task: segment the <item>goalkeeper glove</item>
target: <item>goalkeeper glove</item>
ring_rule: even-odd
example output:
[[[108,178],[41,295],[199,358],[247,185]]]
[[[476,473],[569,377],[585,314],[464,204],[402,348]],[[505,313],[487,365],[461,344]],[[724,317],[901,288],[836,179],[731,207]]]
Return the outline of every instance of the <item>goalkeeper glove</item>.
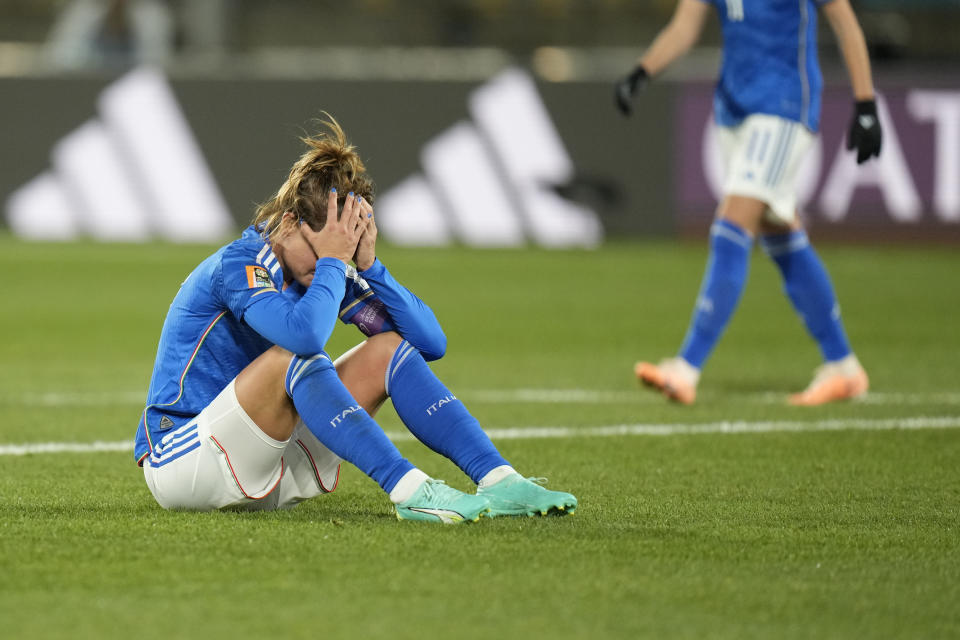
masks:
[[[638,64],[631,73],[620,80],[615,85],[615,104],[624,116],[630,116],[632,112],[632,100],[646,85],[649,79],[649,74],[643,66]]]
[[[879,156],[882,139],[882,130],[878,119],[875,99],[855,101],[855,111],[850,126],[847,138],[847,150],[857,149],[857,163],[862,164],[873,156]]]

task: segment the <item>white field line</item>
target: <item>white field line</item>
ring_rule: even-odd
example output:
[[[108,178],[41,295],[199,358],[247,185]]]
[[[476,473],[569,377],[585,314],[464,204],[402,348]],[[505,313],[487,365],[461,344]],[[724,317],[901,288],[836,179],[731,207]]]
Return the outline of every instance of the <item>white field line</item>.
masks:
[[[491,428],[486,430],[492,440],[584,438],[622,436],[658,436],[712,434],[755,434],[781,432],[815,432],[855,430],[876,431],[960,428],[960,416],[919,416],[904,418],[882,419],[859,419],[808,421],[731,421],[684,424],[629,424],[589,427],[550,426],[540,427]],[[19,455],[53,453],[88,453],[108,451],[133,451],[133,441],[102,442],[97,441],[90,443],[33,443],[13,445],[0,445],[0,455]],[[414,440],[414,436],[408,432],[386,432],[390,439],[397,442]]]
[[[135,444],[131,441],[118,441],[112,442],[96,441],[88,443],[55,442],[37,443],[29,443],[9,445],[0,445],[0,455],[18,455],[60,453],[85,453],[127,451],[132,451]]]
[[[457,393],[470,403],[507,404],[647,404],[662,403],[663,399],[658,394],[643,390],[629,391],[617,390],[609,391],[572,388],[563,389],[535,388],[502,390],[466,389]],[[142,406],[146,394],[142,391],[119,391],[115,392],[53,392],[0,395],[0,404],[34,407]],[[933,391],[916,393],[900,392],[871,392],[854,403],[870,405],[960,405],[960,391]],[[756,404],[785,404],[787,393],[762,392],[730,394],[737,399]]]
[[[497,390],[466,390],[461,393],[463,397],[472,402],[499,404],[513,403],[524,404],[635,404],[663,403],[663,399],[659,394],[644,390],[628,391],[613,391],[578,389],[519,389]],[[871,392],[862,398],[852,401],[857,404],[876,405],[960,405],[960,391],[934,391],[925,393],[887,392]],[[730,394],[734,398],[757,404],[786,404],[788,393],[761,392],[763,393],[742,393]]]
[[[0,404],[14,404],[32,407],[71,407],[116,406],[129,405],[142,407],[145,401],[146,391],[116,391],[114,392],[49,392],[27,393],[18,396],[10,395],[0,395]]]

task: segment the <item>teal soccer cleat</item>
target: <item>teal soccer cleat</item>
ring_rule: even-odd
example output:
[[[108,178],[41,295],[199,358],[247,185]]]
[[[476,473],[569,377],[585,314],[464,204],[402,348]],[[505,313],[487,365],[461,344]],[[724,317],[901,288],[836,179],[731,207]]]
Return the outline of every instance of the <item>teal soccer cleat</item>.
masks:
[[[559,515],[575,513],[578,503],[576,497],[569,493],[549,490],[540,485],[546,482],[546,478],[525,478],[518,474],[513,474],[490,486],[478,488],[477,495],[488,499],[490,504],[490,512],[487,517],[506,516],[529,516],[553,514]]]
[[[428,478],[409,499],[396,505],[396,515],[399,520],[423,520],[453,524],[478,521],[480,517],[490,511],[489,501],[483,496],[466,494],[447,486],[443,481]]]

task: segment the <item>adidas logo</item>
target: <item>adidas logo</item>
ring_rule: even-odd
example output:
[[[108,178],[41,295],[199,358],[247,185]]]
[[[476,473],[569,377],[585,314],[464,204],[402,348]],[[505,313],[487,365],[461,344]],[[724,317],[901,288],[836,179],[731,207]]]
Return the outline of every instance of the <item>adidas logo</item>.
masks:
[[[107,87],[98,98],[99,116],[86,122],[57,142],[51,153],[52,167],[12,193],[5,206],[9,227],[18,236],[38,240],[68,240],[83,236],[106,241],[145,241],[157,236],[175,242],[203,242],[220,240],[236,227],[219,189],[175,97],[164,76],[154,69],[144,68],[131,71]]]
[[[393,244],[412,246],[441,246],[458,242],[475,247],[517,247],[531,242],[548,247],[595,247],[603,240],[603,228],[595,210],[562,197],[556,189],[574,179],[574,166],[530,75],[518,69],[508,69],[475,90],[468,99],[472,122],[460,121],[425,144],[421,154],[422,173],[413,174],[379,196],[376,204],[379,228]]]

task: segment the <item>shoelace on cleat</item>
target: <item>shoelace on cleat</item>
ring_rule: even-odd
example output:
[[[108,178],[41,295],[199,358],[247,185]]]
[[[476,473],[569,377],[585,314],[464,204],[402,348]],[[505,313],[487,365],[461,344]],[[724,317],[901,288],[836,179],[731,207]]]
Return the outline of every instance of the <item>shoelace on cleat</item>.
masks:
[[[427,499],[441,498],[441,497],[454,491],[454,490],[446,485],[445,481],[436,479],[429,478],[425,480],[424,493]]]

